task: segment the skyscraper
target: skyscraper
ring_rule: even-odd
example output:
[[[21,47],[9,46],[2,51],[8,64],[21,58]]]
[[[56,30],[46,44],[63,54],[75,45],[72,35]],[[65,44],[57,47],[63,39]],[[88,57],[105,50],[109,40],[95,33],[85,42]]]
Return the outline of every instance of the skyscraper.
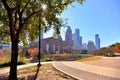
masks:
[[[80,49],[82,49],[82,36],[80,36]]]
[[[99,34],[96,34],[95,37],[95,43],[96,49],[99,49],[100,47],[100,41]]]
[[[65,41],[68,42],[72,47],[72,31],[70,27],[71,26],[68,26],[65,36]]]
[[[87,43],[83,43],[82,46],[82,50],[87,50]]]
[[[73,49],[80,50],[82,49],[82,36],[80,36],[80,32],[79,29],[75,29],[75,33],[72,35],[73,45]]]
[[[80,48],[80,44],[78,44],[77,40],[77,36],[75,32],[72,36],[73,43],[72,47],[74,48],[72,49],[79,50]]]
[[[43,38],[43,32],[44,34],[43,30],[40,30],[40,35],[41,41]]]
[[[87,47],[88,51],[92,51],[96,49],[93,41],[88,41],[88,43]]]
[[[79,45],[80,43],[80,34],[79,29],[75,29],[75,33],[77,38],[76,41]]]

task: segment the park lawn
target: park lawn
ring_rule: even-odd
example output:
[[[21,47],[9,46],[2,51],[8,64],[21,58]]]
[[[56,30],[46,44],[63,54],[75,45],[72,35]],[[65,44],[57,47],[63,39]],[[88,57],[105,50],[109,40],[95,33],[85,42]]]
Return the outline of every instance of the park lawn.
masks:
[[[99,56],[93,56],[84,58],[82,58],[74,61],[79,61],[77,62],[82,61],[89,61],[98,60],[103,59]]]

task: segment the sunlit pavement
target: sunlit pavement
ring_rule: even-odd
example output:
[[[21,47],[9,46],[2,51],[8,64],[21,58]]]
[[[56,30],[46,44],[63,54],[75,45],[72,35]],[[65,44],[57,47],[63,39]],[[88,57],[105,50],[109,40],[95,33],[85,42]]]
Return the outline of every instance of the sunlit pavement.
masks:
[[[20,65],[16,68],[19,69],[20,69],[28,67],[37,65],[39,63],[29,63],[31,64]],[[0,70],[0,74],[3,74],[9,72],[10,68],[8,67],[4,68],[1,68]],[[53,63],[53,61],[49,62],[41,62],[41,64],[46,64]]]
[[[82,62],[54,62],[53,65],[54,67],[62,72],[71,76],[77,79],[82,80],[120,80],[120,58],[104,58],[106,57],[102,58],[101,60],[92,61]]]

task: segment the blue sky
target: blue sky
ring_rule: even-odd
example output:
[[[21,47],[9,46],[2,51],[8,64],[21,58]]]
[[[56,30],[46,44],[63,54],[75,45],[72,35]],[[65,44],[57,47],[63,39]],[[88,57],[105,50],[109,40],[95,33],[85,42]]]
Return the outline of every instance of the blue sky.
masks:
[[[73,34],[75,30],[77,28],[81,29],[80,30],[80,34],[83,38],[83,42],[87,43],[90,40],[94,41],[95,39],[95,34],[99,34],[99,36],[101,40],[101,47],[105,47],[116,42],[120,42],[120,28],[119,30],[120,26],[120,0],[87,0],[82,4],[84,5],[81,5],[77,3],[73,3],[71,7],[71,5],[67,7],[67,9],[63,11],[62,15],[60,16],[64,19],[68,19],[68,25],[71,27]],[[61,31],[61,35],[64,40],[64,36],[65,34],[66,28],[62,28]],[[52,33],[50,32],[49,32],[43,37],[47,37],[51,35],[49,34],[51,33],[52,36]],[[72,7],[73,6],[75,7]]]

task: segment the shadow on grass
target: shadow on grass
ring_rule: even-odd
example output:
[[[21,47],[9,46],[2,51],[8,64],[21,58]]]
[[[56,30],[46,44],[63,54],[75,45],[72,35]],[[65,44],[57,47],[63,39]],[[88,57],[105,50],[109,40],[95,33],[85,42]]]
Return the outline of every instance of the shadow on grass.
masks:
[[[36,80],[41,66],[41,64],[38,64],[37,67],[38,67],[35,75],[34,80]]]
[[[11,66],[10,65],[10,62],[6,62],[1,64],[0,63],[0,68],[7,67]],[[18,65],[22,65],[27,63],[25,62],[19,61],[17,64]]]

